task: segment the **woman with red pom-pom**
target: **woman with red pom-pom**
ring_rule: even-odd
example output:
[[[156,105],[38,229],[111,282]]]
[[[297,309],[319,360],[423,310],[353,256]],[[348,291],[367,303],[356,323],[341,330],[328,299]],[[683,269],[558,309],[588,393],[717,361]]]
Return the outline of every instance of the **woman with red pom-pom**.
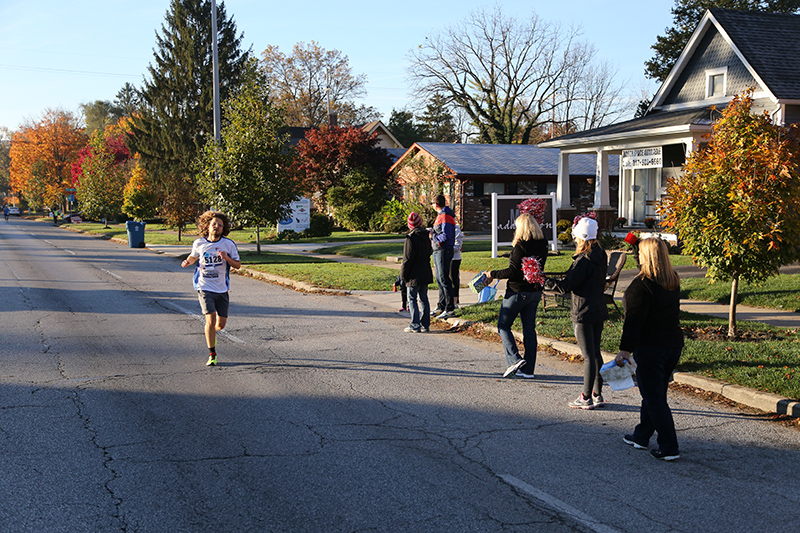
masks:
[[[524,203],[520,205],[521,214],[515,221],[515,233],[512,243],[513,247],[510,256],[508,268],[484,273],[487,277],[487,283],[494,279],[508,279],[506,291],[498,317],[498,331],[502,341],[508,367],[502,376],[506,378],[516,376],[532,379],[534,375],[538,343],[535,327],[537,308],[542,296],[544,281],[544,269],[548,251],[548,245],[535,214],[540,212],[543,219],[544,209],[538,210],[539,202],[531,204],[536,208],[533,215],[527,208],[532,207]],[[524,358],[520,356],[516,341],[511,331],[511,326],[518,315],[521,319],[523,334]],[[538,200],[544,205],[544,199],[531,199]]]

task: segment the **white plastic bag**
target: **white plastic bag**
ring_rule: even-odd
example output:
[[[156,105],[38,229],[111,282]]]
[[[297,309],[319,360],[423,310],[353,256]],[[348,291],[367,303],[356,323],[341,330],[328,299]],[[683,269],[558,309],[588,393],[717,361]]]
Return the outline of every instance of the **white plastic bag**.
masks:
[[[600,374],[602,376],[604,383],[608,384],[613,391],[625,390],[634,387],[634,382],[632,377],[636,371],[636,367],[635,363],[627,364],[623,362],[623,366],[617,366],[615,361],[613,360],[606,363],[601,367]]]

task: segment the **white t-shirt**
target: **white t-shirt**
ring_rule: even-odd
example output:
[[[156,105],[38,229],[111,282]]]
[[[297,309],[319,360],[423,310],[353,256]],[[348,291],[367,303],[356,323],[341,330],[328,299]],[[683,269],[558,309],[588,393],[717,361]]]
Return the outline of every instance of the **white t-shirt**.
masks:
[[[221,256],[219,252],[224,251],[234,260],[240,260],[235,242],[223,236],[219,241],[213,242],[203,237],[194,241],[190,256],[198,258],[193,280],[195,290],[200,290],[217,293],[225,293],[229,291],[229,279],[230,265]]]

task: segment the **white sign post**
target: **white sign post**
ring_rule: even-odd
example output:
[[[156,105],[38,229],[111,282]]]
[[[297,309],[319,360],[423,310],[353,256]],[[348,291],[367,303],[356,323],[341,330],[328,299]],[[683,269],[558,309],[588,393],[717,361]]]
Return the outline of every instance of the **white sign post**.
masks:
[[[515,229],[515,220],[520,214],[517,206],[524,200],[531,198],[541,198],[549,203],[549,209],[545,210],[545,220],[540,226],[553,251],[557,250],[557,235],[556,224],[557,220],[556,193],[548,195],[498,195],[492,192],[491,199],[492,225],[492,258],[496,258],[498,246],[511,246]]]

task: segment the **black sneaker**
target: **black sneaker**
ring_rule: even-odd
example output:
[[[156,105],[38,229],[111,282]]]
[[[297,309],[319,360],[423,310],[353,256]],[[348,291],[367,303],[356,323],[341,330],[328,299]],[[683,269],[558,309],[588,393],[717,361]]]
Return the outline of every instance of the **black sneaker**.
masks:
[[[623,438],[623,442],[629,445],[633,446],[634,449],[639,449],[646,450],[648,446],[635,441],[633,435],[624,435]]]
[[[672,461],[680,458],[680,456],[677,452],[673,453],[666,453],[659,449],[654,449],[650,451],[651,455],[657,459],[665,461]]]

